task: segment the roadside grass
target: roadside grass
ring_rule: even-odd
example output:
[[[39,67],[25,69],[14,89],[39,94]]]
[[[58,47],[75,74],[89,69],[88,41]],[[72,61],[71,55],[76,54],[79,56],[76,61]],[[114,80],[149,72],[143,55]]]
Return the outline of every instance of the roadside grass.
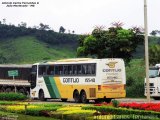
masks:
[[[7,112],[0,111],[0,119],[11,120],[59,120],[57,119],[48,117],[40,116],[33,116],[20,114]]]
[[[15,105],[11,105],[7,104],[0,105],[0,117],[5,116],[18,118],[16,119],[20,120],[43,120],[41,119],[49,120],[53,119],[53,120],[57,119],[62,120],[90,120],[104,118],[111,119],[113,118],[114,119],[118,117],[129,117],[129,119],[135,119],[136,115],[137,116],[141,118],[145,117],[146,118],[150,118],[150,115],[157,119],[159,119],[160,117],[160,112],[151,111],[136,109],[126,108],[122,108],[116,105],[115,107],[114,104],[115,102],[111,104],[103,104],[103,102],[100,106],[94,105],[77,105],[79,104],[74,105],[70,105],[52,104],[28,104],[28,105],[25,110],[25,104],[20,103],[19,106],[15,101]]]
[[[21,115],[22,117],[24,116],[29,115],[29,118],[26,117],[26,119],[25,118],[25,117],[22,120],[27,120],[32,118],[30,117],[32,116],[43,116],[58,119],[72,120],[76,119],[77,120],[81,120],[92,116],[94,112],[97,112],[94,110],[82,110],[81,107],[86,105],[71,105],[53,104],[26,104],[26,101],[23,105],[21,101],[19,105],[19,102],[10,102],[10,100],[7,104],[7,102],[0,102],[0,111],[2,111],[9,114],[10,115],[9,113],[11,113],[15,115],[18,115],[18,120],[21,119]]]
[[[133,59],[133,61],[132,59],[127,67],[126,65],[126,79],[127,77],[126,82],[126,97],[133,98],[143,98],[144,96],[144,87],[145,71],[145,64],[143,59]]]
[[[54,60],[66,58],[72,58],[76,57],[76,49],[72,47],[74,46],[72,45],[67,44],[59,45],[50,45],[46,43],[42,42],[38,40],[34,37],[28,36],[24,36],[26,37],[21,37],[10,39],[0,41],[0,50],[1,48],[0,54],[3,55],[4,58],[6,58],[6,62],[9,63],[25,64],[26,63],[34,63],[39,61]]]

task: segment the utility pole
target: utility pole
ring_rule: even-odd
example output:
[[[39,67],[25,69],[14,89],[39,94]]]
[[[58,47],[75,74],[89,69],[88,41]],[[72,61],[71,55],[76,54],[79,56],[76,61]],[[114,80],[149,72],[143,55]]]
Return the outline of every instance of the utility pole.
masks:
[[[149,78],[149,60],[148,45],[148,28],[147,13],[147,0],[144,0],[144,22],[145,36],[145,59],[146,73],[146,82],[147,96],[147,101],[150,102],[150,93]]]

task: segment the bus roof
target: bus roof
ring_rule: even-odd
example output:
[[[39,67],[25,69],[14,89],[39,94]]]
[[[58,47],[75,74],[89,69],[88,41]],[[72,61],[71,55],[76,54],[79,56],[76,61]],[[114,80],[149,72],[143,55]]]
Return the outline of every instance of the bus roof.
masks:
[[[75,58],[71,59],[66,59],[58,60],[55,62],[73,62],[86,61],[93,59],[91,58]]]
[[[73,58],[71,59],[63,59],[55,61],[46,61],[33,64],[34,65],[38,65],[42,64],[40,65],[54,64],[59,64],[72,63],[80,63],[83,62],[81,63],[88,62],[86,63],[90,62],[93,62],[105,59],[108,60],[124,60],[120,58],[105,58],[99,59],[85,58]]]

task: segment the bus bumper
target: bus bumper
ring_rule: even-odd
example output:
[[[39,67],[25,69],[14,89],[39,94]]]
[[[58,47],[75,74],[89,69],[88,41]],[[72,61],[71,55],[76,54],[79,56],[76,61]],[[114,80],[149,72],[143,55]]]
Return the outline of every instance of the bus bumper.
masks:
[[[126,97],[126,92],[125,91],[121,91],[119,92],[97,92],[97,98],[122,98]]]

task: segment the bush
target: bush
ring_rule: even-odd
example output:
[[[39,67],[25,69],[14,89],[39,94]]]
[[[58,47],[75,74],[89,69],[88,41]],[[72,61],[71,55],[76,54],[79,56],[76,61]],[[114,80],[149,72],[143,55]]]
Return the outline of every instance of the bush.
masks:
[[[58,119],[71,120],[85,120],[89,117],[93,116],[93,113],[97,112],[94,110],[82,110],[81,107],[72,106],[68,107],[66,106],[61,108],[60,108],[55,112],[51,112],[51,116]]]
[[[13,105],[17,103],[18,102],[8,101],[0,101],[0,105]]]
[[[23,100],[27,99],[27,96],[20,93],[0,93],[0,100],[6,100],[10,101],[15,100]]]
[[[85,106],[83,107],[82,108],[82,109],[89,110],[96,110],[102,113],[107,112],[108,114],[117,115],[130,115],[134,116],[135,115],[147,116],[150,117],[148,115],[158,118],[160,118],[160,112],[147,111],[143,110],[136,110],[124,108],[116,108],[112,107],[98,106]]]
[[[145,67],[144,60],[140,59],[134,59],[130,61],[129,66],[126,67],[126,74],[127,78],[126,85],[126,96],[129,97],[137,98],[138,97],[144,97],[144,87],[145,71]]]
[[[114,107],[118,107],[120,103],[120,102],[116,100],[112,100],[112,103]]]
[[[40,116],[44,115],[44,111],[50,112],[51,111],[55,111],[59,108],[57,107],[38,107],[36,108],[28,108],[26,111],[26,113],[27,115]],[[48,112],[48,114],[49,114],[49,113]]]
[[[0,111],[0,120],[16,120],[18,116],[12,113],[8,113]]]

